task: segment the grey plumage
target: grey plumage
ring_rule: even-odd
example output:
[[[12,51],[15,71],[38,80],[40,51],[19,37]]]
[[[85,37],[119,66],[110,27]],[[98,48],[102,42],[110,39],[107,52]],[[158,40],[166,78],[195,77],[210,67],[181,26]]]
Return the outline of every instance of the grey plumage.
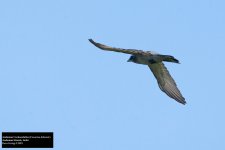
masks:
[[[177,86],[175,82],[169,73],[167,69],[163,63],[163,61],[171,62],[175,63],[179,63],[179,61],[175,58],[173,56],[167,55],[163,55],[156,53],[152,51],[146,51],[133,49],[129,49],[117,48],[104,45],[96,42],[91,39],[88,40],[97,47],[103,50],[110,51],[120,52],[122,53],[131,54],[131,56],[129,60],[128,61],[140,64],[148,65],[148,66],[154,75],[157,80],[158,84],[160,89],[164,92],[170,97],[174,99],[178,102],[182,104],[186,104],[185,98],[182,95]]]

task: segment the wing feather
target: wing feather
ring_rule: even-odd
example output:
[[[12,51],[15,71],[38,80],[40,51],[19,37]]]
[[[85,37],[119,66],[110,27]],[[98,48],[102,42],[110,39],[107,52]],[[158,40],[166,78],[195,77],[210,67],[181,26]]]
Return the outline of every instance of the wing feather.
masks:
[[[157,80],[159,86],[161,90],[167,94],[170,97],[174,99],[178,102],[184,104],[186,104],[185,98],[183,97],[181,93],[177,87],[176,83],[175,82],[171,76],[169,72],[163,63],[156,63],[154,64],[150,64],[148,65]]]
[[[118,48],[112,47],[105,45],[104,45],[100,43],[98,43],[91,39],[89,39],[90,42],[97,47],[103,50],[112,51],[124,53],[129,54],[144,54],[147,52],[140,50],[132,49],[128,49]]]

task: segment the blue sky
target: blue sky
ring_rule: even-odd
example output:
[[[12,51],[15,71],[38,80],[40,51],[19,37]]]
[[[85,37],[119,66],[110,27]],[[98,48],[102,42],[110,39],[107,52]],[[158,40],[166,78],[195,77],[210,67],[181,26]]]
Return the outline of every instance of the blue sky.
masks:
[[[0,115],[0,131],[35,132],[43,131],[54,132],[54,149],[58,150],[65,149],[88,150],[143,150],[147,149],[196,150],[200,149],[209,150],[215,149],[220,150],[225,150],[224,90],[225,80],[224,60],[225,50],[225,17],[224,0],[188,0],[184,1],[174,0],[150,0],[128,1],[114,0],[108,1],[98,0],[92,1],[82,0],[50,0],[46,1],[42,0],[8,0],[0,2],[0,100],[1,104]],[[88,42],[89,37],[111,46],[149,50],[153,50],[163,54],[170,54],[180,60],[181,64],[165,63],[188,103],[184,106],[169,98],[159,89],[156,81],[148,67],[126,62],[130,55],[101,51]]]

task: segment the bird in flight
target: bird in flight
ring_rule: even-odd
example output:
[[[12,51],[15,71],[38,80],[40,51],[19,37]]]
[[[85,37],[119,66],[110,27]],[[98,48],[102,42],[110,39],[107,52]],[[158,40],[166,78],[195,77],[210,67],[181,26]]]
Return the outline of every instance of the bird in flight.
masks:
[[[129,54],[131,54],[130,59],[129,57],[128,62],[133,62],[139,64],[147,65],[150,69],[154,75],[157,80],[159,88],[164,92],[170,97],[178,102],[182,104],[186,104],[185,98],[182,95],[177,86],[175,82],[169,73],[167,69],[163,63],[163,61],[176,63],[180,63],[177,59],[170,55],[162,55],[155,52],[132,49],[127,49],[111,47],[106,45],[101,44],[96,42],[91,39],[89,39],[90,42],[97,47],[103,50],[110,51],[119,52]]]

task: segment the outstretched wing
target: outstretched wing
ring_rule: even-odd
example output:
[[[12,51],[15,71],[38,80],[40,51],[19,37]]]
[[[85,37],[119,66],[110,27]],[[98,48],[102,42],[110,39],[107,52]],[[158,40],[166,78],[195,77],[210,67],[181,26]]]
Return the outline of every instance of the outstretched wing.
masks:
[[[124,53],[129,54],[142,54],[147,53],[141,50],[129,49],[117,48],[104,45],[96,42],[91,39],[89,39],[90,42],[97,47],[103,50],[112,51]]]
[[[186,104],[185,98],[183,97],[181,93],[177,87],[176,83],[175,82],[169,73],[167,69],[163,63],[153,63],[155,64],[150,64],[148,65],[157,80],[159,86],[161,90],[167,94],[170,97],[174,99],[178,102],[182,104]]]

